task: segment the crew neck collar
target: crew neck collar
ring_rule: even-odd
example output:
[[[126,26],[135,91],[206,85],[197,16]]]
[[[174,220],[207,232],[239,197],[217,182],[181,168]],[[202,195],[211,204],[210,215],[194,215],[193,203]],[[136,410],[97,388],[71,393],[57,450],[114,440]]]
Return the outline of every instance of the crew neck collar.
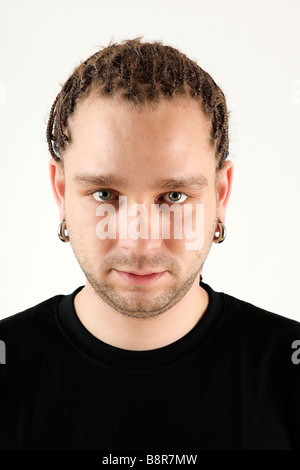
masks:
[[[201,281],[199,285],[208,292],[209,298],[209,305],[200,320],[186,335],[172,343],[163,347],[144,351],[128,350],[120,348],[110,345],[95,337],[86,329],[77,316],[74,306],[74,299],[76,295],[84,286],[80,286],[70,294],[66,295],[62,295],[57,308],[57,316],[65,334],[75,347],[81,351],[88,358],[99,363],[119,368],[134,369],[147,369],[155,367],[160,367],[177,361],[201,346],[213,329],[221,315],[223,310],[223,301],[222,294],[213,290],[209,285]]]

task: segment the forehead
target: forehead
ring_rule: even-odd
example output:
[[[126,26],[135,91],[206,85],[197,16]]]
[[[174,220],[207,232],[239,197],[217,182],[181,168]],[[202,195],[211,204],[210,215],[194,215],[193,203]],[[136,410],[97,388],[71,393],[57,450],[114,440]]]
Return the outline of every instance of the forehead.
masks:
[[[86,98],[77,104],[75,113],[69,117],[68,122],[70,129],[76,131],[83,131],[88,128],[92,130],[92,128],[116,130],[122,135],[133,130],[135,135],[141,130],[145,137],[152,132],[165,135],[173,130],[177,131],[178,138],[185,134],[189,138],[193,133],[204,140],[210,135],[211,125],[211,120],[204,116],[200,106],[200,102],[190,98],[178,97],[171,99],[161,99],[158,103],[146,102],[145,105],[134,105],[118,98],[103,98],[92,93]]]
[[[103,165],[108,172],[117,170],[124,174],[133,170],[138,174],[138,166],[145,172],[161,170],[161,173],[173,171],[179,172],[186,168],[204,163],[209,159],[213,161],[214,155],[214,149],[210,140],[211,122],[202,113],[199,103],[194,100],[185,98],[165,99],[158,103],[145,108],[133,107],[118,100],[97,97],[93,95],[81,102],[76,108],[75,114],[69,118],[68,126],[72,142],[66,152],[74,165],[83,170],[86,166],[93,167],[99,174],[99,165]]]

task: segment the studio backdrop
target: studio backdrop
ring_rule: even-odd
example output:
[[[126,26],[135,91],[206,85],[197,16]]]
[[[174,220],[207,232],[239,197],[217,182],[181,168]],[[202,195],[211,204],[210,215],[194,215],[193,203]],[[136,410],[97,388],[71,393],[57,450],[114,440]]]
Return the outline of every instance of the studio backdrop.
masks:
[[[300,229],[299,204],[300,158],[299,141],[300,109],[300,2],[296,0],[185,0],[112,0],[108,2],[100,0],[0,0],[0,136],[1,274],[0,319],[14,314],[57,294],[68,294],[84,283],[85,279],[69,244],[62,244],[57,237],[59,213],[51,190],[48,165],[50,159],[45,134],[50,108],[63,82],[80,62],[110,42],[142,36],[144,40],[159,40],[180,50],[194,60],[211,75],[225,93],[230,114],[230,159],[235,163],[233,188],[226,216],[227,237],[223,244],[212,246],[203,270],[203,280],[217,291],[222,291],[276,313],[300,321],[299,294],[299,235]]]

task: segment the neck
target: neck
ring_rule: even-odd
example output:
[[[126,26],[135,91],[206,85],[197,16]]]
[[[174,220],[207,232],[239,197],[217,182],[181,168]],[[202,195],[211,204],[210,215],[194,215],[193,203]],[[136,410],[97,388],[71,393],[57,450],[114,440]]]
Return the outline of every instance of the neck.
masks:
[[[198,278],[189,291],[178,303],[168,310],[154,317],[145,319],[127,316],[115,310],[110,306],[99,296],[95,292],[88,281],[83,289],[74,297],[74,307],[79,320],[92,335],[104,342],[115,347],[128,350],[149,350],[163,347],[176,341],[186,335],[200,320],[208,307],[209,301],[208,293],[200,286]]]

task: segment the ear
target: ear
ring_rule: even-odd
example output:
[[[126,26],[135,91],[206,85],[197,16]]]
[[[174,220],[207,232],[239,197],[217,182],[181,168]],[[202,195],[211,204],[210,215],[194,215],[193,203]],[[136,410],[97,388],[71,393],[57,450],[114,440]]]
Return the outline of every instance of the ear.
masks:
[[[53,193],[56,202],[59,208],[60,220],[65,220],[64,205],[65,183],[65,179],[63,165],[61,162],[57,162],[54,158],[51,158],[49,162],[49,166],[50,180]]]
[[[222,168],[218,173],[216,187],[217,187],[218,201],[218,220],[225,222],[226,211],[229,201],[232,188],[233,177],[234,169],[234,165],[232,161],[225,161]]]

